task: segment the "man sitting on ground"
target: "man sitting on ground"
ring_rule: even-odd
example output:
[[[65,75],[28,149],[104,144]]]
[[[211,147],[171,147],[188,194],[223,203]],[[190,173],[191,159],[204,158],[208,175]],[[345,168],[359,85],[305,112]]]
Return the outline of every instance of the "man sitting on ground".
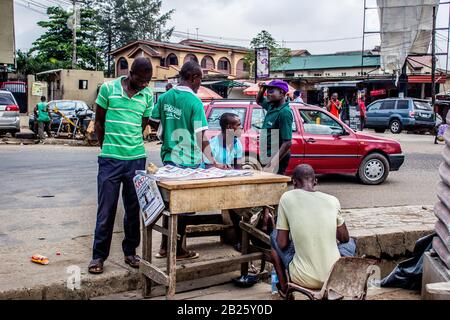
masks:
[[[291,281],[301,286],[312,289],[320,289],[336,261],[342,256],[354,256],[356,249],[355,241],[350,238],[345,222],[340,213],[341,207],[338,199],[333,196],[314,190],[317,182],[313,168],[309,165],[300,165],[295,170],[293,177],[294,190],[286,192],[280,199],[279,210],[276,230],[271,235],[273,263],[277,273],[279,281],[278,287],[282,297],[287,289],[286,268],[289,273]],[[337,244],[336,238],[341,244]]]

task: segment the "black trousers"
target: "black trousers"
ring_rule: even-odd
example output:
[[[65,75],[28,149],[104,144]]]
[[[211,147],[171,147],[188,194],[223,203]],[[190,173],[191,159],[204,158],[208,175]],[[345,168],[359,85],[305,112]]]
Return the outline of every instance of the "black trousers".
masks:
[[[93,259],[103,258],[105,261],[109,255],[121,184],[122,186],[122,196],[125,212],[123,225],[125,237],[122,243],[122,248],[125,256],[136,255],[136,249],[140,243],[140,209],[135,189],[133,180],[136,170],[145,170],[146,159],[130,160],[125,161],[108,158],[98,158],[98,159],[99,168],[97,180],[98,180],[98,205],[97,218],[93,248]]]

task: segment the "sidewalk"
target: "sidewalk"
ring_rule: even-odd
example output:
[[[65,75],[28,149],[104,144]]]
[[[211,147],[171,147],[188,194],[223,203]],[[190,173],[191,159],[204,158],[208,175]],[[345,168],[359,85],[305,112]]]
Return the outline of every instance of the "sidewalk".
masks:
[[[14,237],[14,241],[20,241],[20,246],[3,246],[0,250],[2,261],[0,268],[0,299],[91,299],[96,297],[107,296],[122,292],[128,292],[139,289],[140,279],[138,272],[124,264],[121,249],[122,231],[114,234],[110,257],[105,264],[105,274],[98,276],[87,274],[87,265],[91,257],[92,235],[84,235],[62,240],[52,238],[52,233],[43,233],[39,239],[27,233],[26,216],[50,209],[42,209],[29,209],[24,212],[24,224],[16,226],[17,232],[13,234],[0,231],[0,236],[6,243],[9,237]],[[343,213],[349,227],[350,234],[357,239],[358,255],[366,255],[377,258],[391,258],[392,262],[382,267],[382,276],[390,272],[395,264],[395,260],[403,257],[413,250],[415,241],[422,236],[433,232],[435,220],[431,207],[416,207],[407,207],[374,208],[346,210]],[[218,237],[188,239],[189,248],[201,252],[201,258],[194,262],[239,255],[233,248],[221,245]],[[181,287],[177,292],[199,289],[228,283],[237,273],[227,273],[201,281],[197,280],[195,285]],[[72,276],[67,267],[81,269],[81,288],[74,291],[67,289],[66,282]],[[51,264],[44,266],[31,263],[30,258],[34,253],[48,256]],[[95,212],[95,206],[67,208],[66,210],[81,210],[85,212]],[[157,252],[160,237],[158,233],[153,239],[153,253]],[[165,268],[165,260],[154,260],[160,268]],[[17,213],[0,210],[3,216]],[[240,269],[238,265],[234,270],[232,265],[227,272],[234,272]],[[95,222],[88,219],[84,222],[93,227]],[[121,217],[120,211],[117,220]]]

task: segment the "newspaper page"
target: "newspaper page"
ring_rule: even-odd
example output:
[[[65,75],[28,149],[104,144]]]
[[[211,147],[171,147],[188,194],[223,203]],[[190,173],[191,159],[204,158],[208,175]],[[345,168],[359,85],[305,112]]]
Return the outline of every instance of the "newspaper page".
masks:
[[[138,173],[134,178],[134,183],[139,203],[143,217],[145,226],[147,227],[157,222],[163,211],[165,207],[163,200],[158,188],[156,181],[152,179],[144,174]]]

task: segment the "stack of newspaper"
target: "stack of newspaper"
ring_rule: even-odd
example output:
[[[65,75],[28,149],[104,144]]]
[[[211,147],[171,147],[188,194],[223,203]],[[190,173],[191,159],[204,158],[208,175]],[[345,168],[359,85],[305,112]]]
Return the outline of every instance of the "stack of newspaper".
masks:
[[[230,177],[249,176],[253,175],[253,172],[248,170],[223,170],[216,168],[204,169],[200,168],[196,169],[191,169],[187,168],[185,169],[172,166],[168,165],[159,169],[156,173],[152,174],[147,173],[147,177],[148,176],[155,180],[161,181],[162,180],[173,180],[177,181],[190,180],[197,180],[212,179]]]

